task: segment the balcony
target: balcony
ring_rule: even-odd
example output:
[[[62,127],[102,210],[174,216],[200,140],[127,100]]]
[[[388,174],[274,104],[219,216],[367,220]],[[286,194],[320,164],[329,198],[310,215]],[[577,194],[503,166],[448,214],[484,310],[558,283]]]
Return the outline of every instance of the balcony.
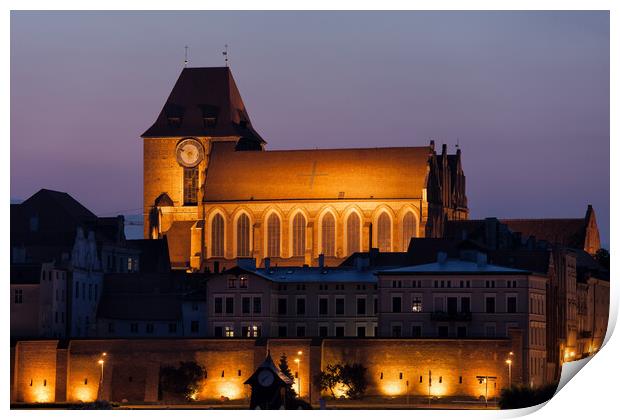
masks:
[[[472,317],[471,312],[452,312],[436,311],[431,313],[431,320],[436,321],[471,321]]]

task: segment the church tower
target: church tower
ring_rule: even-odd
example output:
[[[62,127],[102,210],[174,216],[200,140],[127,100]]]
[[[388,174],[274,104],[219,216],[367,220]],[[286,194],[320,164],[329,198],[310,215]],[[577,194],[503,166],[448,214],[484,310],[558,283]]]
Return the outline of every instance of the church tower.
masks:
[[[236,149],[251,150],[263,150],[264,140],[253,128],[249,116],[228,66],[212,68],[184,68],[153,125],[142,134],[144,159],[144,238],[157,238],[170,229],[178,229],[191,233],[192,238],[185,238],[187,243],[182,247],[198,248],[189,250],[192,256],[200,253],[202,210],[201,206],[205,175],[213,142],[233,142]],[[181,225],[173,226],[177,221]],[[186,229],[191,225],[191,230]]]

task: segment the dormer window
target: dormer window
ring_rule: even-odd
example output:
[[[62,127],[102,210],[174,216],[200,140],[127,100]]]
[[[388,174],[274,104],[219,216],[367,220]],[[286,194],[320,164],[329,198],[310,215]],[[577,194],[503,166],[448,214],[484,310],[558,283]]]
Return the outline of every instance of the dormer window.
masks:
[[[203,119],[204,127],[207,128],[214,128],[216,125],[217,119],[214,117],[204,117]]]
[[[173,128],[179,128],[182,123],[184,112],[184,108],[181,106],[169,103],[165,105],[164,112],[165,113],[168,125]]]
[[[211,105],[201,105],[200,107],[202,112],[203,124],[204,128],[214,128],[217,124],[217,119],[219,112],[218,107]]]
[[[182,118],[180,117],[167,117],[168,124],[169,126],[174,128],[178,128],[181,126]]]

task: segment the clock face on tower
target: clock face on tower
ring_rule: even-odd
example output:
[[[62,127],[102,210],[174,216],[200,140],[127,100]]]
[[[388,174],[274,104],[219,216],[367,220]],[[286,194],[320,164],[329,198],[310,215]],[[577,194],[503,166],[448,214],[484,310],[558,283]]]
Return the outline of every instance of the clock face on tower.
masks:
[[[185,167],[195,167],[202,161],[203,157],[203,149],[202,144],[197,140],[192,138],[184,139],[178,143],[176,151],[177,160],[179,164]]]
[[[262,370],[258,375],[258,382],[261,386],[265,387],[269,387],[274,381],[274,377],[273,373],[268,370]]]

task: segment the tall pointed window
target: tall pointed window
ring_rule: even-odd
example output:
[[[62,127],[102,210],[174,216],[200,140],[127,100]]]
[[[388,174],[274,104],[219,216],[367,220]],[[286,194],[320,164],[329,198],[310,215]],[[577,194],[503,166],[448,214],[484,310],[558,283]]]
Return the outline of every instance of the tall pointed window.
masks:
[[[269,217],[267,223],[267,255],[270,257],[280,257],[280,218],[273,212]]]
[[[416,237],[416,226],[414,214],[410,211],[404,215],[402,223],[402,231],[401,244],[403,251],[407,251],[409,243],[412,237]]]
[[[360,241],[360,227],[361,223],[358,214],[353,212],[347,217],[347,255],[350,255],[355,252],[359,252],[361,250]]]
[[[306,219],[302,213],[297,213],[293,219],[292,237],[293,251],[293,256],[299,257],[305,255],[305,241]]]
[[[389,216],[386,212],[382,212],[378,219],[377,226],[377,244],[380,252],[391,252],[391,221]]]
[[[224,219],[221,214],[217,213],[213,218],[211,224],[211,257],[224,257]]]
[[[189,168],[184,166],[183,171],[183,202],[185,206],[193,206],[197,204],[198,198],[198,167]]]
[[[335,256],[335,219],[332,213],[326,213],[322,219],[321,234],[321,245],[322,253],[326,256]]]
[[[237,257],[250,257],[250,221],[248,216],[244,213],[245,214],[241,214],[237,220]]]

